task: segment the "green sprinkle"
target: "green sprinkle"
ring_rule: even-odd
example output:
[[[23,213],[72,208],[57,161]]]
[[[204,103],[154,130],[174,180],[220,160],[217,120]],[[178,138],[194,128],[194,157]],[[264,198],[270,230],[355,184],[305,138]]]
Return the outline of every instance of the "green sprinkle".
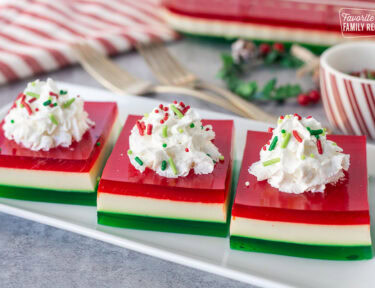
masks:
[[[311,130],[312,129],[309,130],[311,135],[318,135],[323,133],[323,129]]]
[[[337,146],[337,143],[333,142],[332,143],[333,146]]]
[[[164,142],[162,145],[163,148],[166,148],[167,146],[166,142],[165,144]]]
[[[51,102],[52,101],[48,100],[42,103],[44,104],[42,105],[47,106],[51,104]]]
[[[301,156],[301,160],[305,160],[305,158],[306,158],[304,154],[302,155]]]
[[[286,133],[283,141],[281,145],[281,148],[285,149],[287,146],[291,137],[291,133]]]
[[[14,120],[13,119],[9,121],[12,122],[10,123],[14,124]]]
[[[290,119],[290,115],[286,115],[285,117],[286,119]]]
[[[127,152],[128,155],[131,155],[133,153],[132,150],[129,149]]]
[[[143,161],[137,156],[134,158],[137,163],[141,166],[143,165]]]
[[[177,170],[172,158],[169,158],[168,161],[174,174],[177,175]]]
[[[311,158],[315,158],[315,156],[312,152],[310,155]]]
[[[162,171],[166,170],[167,164],[167,163],[164,159],[161,164],[161,169]]]
[[[60,92],[60,95],[66,95],[68,92],[65,90],[60,90],[59,94]]]
[[[269,160],[262,163],[264,167],[265,166],[269,166],[274,164],[280,162],[280,158],[275,158],[270,160]]]
[[[203,126],[202,124],[201,127],[202,131],[204,127]]]
[[[193,124],[192,122],[190,125],[190,128],[194,128],[195,126],[194,122]]]
[[[220,155],[219,158],[220,161],[224,161],[224,155]]]
[[[53,103],[55,104],[52,106],[56,107],[57,105],[57,103]]]
[[[58,125],[58,121],[57,120],[53,114],[50,114],[50,119],[53,124]]]
[[[278,136],[275,136],[272,141],[269,147],[269,151],[275,150],[274,149],[276,146],[278,140]]]
[[[167,138],[168,136],[168,132],[167,134],[168,130],[168,126],[166,125],[164,125],[162,131],[162,136],[163,138]]]
[[[30,84],[35,87],[36,83],[35,81]]]
[[[63,108],[67,108],[71,106],[70,105],[75,101],[75,98],[72,98],[70,99],[63,104]]]
[[[279,119],[278,122],[278,124],[281,124],[283,120],[281,119]]]
[[[26,92],[25,94],[28,96],[35,98],[37,98],[37,99],[41,96],[39,94],[32,92]]]
[[[181,118],[180,119],[184,117],[184,115],[182,113],[175,105],[171,104],[171,106],[170,106],[172,111],[179,117],[177,118]]]
[[[284,134],[286,132],[285,129],[282,129],[281,132],[282,133]]]
[[[312,135],[315,136],[318,141],[319,139],[319,135],[318,134],[316,135]]]
[[[182,128],[181,127],[178,131],[180,132],[178,133],[183,133],[184,132]]]
[[[149,114],[147,113],[145,113],[144,116],[146,118],[148,118]]]
[[[101,144],[102,143],[98,142],[97,141],[96,146],[100,146]]]

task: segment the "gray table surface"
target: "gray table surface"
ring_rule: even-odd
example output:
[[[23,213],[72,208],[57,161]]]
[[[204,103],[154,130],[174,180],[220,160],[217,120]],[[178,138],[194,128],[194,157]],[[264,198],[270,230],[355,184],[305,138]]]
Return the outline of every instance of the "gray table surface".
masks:
[[[175,288],[190,287],[249,287],[249,285],[166,261],[88,238],[69,232],[12,216],[0,213],[0,287],[137,287],[171,287]],[[215,77],[220,65],[220,53],[229,50],[228,44],[204,42],[191,39],[186,39],[169,45],[172,52],[192,71],[204,79],[222,86],[222,82]],[[275,115],[290,113],[308,114],[318,118],[323,124],[328,125],[321,103],[307,107],[300,107],[294,100],[282,105],[272,103],[259,105],[265,110]],[[294,70],[260,69],[252,73],[251,78],[263,83],[272,77],[277,77],[279,83],[299,83],[306,89],[314,87],[309,78],[296,80]],[[48,76],[60,81],[75,83],[98,88],[103,88],[84,71],[78,65],[45,75],[39,77],[43,79]],[[141,77],[152,81],[156,81],[140,57],[133,51],[114,58],[117,63],[129,71]],[[31,79],[28,79],[0,87],[0,107],[14,100],[17,95]],[[224,109],[193,99],[188,99],[191,106],[227,113]],[[157,95],[153,97],[165,100],[183,99],[177,95]]]

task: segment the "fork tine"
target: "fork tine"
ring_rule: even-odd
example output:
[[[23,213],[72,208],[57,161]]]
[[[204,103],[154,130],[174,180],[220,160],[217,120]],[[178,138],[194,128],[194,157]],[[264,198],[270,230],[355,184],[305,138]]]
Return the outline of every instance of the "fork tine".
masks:
[[[138,45],[137,49],[144,58],[159,81],[165,84],[180,85],[188,85],[195,80],[195,76],[190,72],[183,67],[168,51],[163,44],[156,43],[158,44],[144,45]]]

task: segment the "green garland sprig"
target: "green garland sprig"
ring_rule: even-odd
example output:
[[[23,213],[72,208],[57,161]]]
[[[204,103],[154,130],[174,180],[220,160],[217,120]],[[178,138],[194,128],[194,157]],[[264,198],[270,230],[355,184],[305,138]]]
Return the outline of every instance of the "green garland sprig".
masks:
[[[302,90],[299,84],[294,84],[277,85],[277,78],[270,79],[260,90],[256,81],[245,81],[240,78],[246,72],[248,64],[243,62],[236,63],[231,54],[225,53],[221,55],[222,66],[217,76],[222,79],[226,84],[228,89],[242,97],[250,101],[256,100],[273,101],[282,102],[289,98],[298,96],[302,91]],[[272,50],[261,59],[263,64],[267,66],[274,65],[279,65],[286,68],[298,68],[304,63],[287,52],[281,52],[276,50]]]

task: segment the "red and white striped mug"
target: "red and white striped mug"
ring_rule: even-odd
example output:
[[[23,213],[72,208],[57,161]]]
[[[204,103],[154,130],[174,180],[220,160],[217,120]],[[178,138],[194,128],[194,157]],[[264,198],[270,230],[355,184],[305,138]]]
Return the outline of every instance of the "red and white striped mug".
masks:
[[[375,140],[375,80],[365,79],[349,75],[350,72],[363,71],[364,69],[375,70],[375,42],[369,42],[361,41],[342,44],[331,47],[322,54],[320,61],[320,83],[324,108],[327,116],[332,126],[346,134],[357,135],[366,135]]]

